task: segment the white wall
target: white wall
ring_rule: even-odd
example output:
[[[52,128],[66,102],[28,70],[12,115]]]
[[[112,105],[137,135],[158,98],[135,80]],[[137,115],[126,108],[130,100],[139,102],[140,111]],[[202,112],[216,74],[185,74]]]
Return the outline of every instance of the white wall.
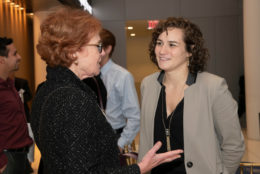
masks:
[[[245,75],[246,87],[245,85],[246,93],[246,103],[247,103],[246,107],[247,129],[247,134],[250,139],[255,139],[260,141],[260,89],[259,91],[260,85],[260,80],[259,76],[260,72],[260,61],[259,57],[260,51],[259,47],[260,35],[260,22],[259,18],[260,14],[260,0],[244,0],[244,18],[245,22],[244,29],[244,38],[245,60]]]

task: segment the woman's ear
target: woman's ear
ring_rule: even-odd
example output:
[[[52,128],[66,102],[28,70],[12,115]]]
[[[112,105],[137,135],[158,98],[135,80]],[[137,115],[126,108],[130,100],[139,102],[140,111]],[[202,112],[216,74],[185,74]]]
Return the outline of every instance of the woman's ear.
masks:
[[[78,55],[77,57],[78,53],[79,52],[74,52],[76,53],[71,54],[71,58],[73,59],[73,65],[74,63],[77,67],[78,63]]]

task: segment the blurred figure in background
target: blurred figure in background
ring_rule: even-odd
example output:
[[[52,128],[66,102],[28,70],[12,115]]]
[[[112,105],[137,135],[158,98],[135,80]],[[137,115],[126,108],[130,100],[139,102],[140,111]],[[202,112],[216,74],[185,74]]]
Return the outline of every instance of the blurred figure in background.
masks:
[[[140,124],[140,112],[138,99],[135,87],[134,82],[133,76],[127,70],[113,62],[112,57],[111,59],[116,43],[116,39],[112,32],[106,29],[102,29],[100,35],[104,50],[104,53],[101,58],[101,77],[104,83],[107,90],[107,100],[106,117],[109,122],[116,133],[118,137],[118,146],[121,152],[123,151],[125,145],[131,144],[139,130]]]
[[[14,84],[14,80],[9,77],[13,72],[18,70],[21,59],[21,57],[17,51],[12,39],[4,37],[5,38],[0,37],[0,173],[7,174],[29,174],[30,170],[29,163],[27,158],[27,154],[30,146],[33,142],[29,135],[28,130],[25,111],[24,110],[24,106],[20,97],[16,89]]]
[[[20,78],[15,76],[11,77],[13,78],[15,83],[15,87],[19,94],[22,101],[23,102],[26,115],[27,123],[30,123],[30,117],[31,119],[30,113],[30,109],[28,103],[32,98],[31,90],[30,90],[28,82],[26,79]]]
[[[20,97],[20,98],[24,105],[24,108],[26,116],[27,123],[29,134],[30,137],[34,140],[33,134],[31,129],[30,120],[30,109],[28,103],[32,98],[31,90],[30,90],[28,82],[26,79],[20,78],[15,76],[15,72],[13,72],[9,77],[14,80],[15,84],[15,87]],[[30,147],[27,156],[30,163],[31,164],[34,160],[34,142]],[[30,171],[33,172],[33,170],[30,164]]]

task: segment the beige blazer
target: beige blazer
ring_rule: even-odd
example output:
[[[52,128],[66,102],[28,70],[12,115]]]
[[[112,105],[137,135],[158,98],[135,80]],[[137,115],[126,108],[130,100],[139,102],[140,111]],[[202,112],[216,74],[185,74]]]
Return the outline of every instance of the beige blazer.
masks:
[[[184,145],[185,167],[188,174],[234,174],[239,165],[241,159],[245,148],[243,135],[242,135],[237,113],[237,104],[233,98],[224,79],[215,75],[205,72],[201,73],[198,73],[197,78],[195,83],[187,88],[184,93],[184,113],[183,117],[184,131]],[[142,81],[141,88],[141,117],[140,134],[139,157],[139,162],[144,155],[153,145],[154,119],[161,88],[160,84],[157,80],[160,72],[157,72],[147,77]]]

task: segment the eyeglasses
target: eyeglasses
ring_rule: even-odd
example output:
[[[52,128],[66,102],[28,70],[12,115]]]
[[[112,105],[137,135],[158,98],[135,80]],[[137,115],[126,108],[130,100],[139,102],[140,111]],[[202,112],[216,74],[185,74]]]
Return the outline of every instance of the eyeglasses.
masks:
[[[102,53],[102,48],[103,50],[102,43],[98,43],[100,44],[88,44],[84,46],[96,46],[98,49],[99,53]]]

